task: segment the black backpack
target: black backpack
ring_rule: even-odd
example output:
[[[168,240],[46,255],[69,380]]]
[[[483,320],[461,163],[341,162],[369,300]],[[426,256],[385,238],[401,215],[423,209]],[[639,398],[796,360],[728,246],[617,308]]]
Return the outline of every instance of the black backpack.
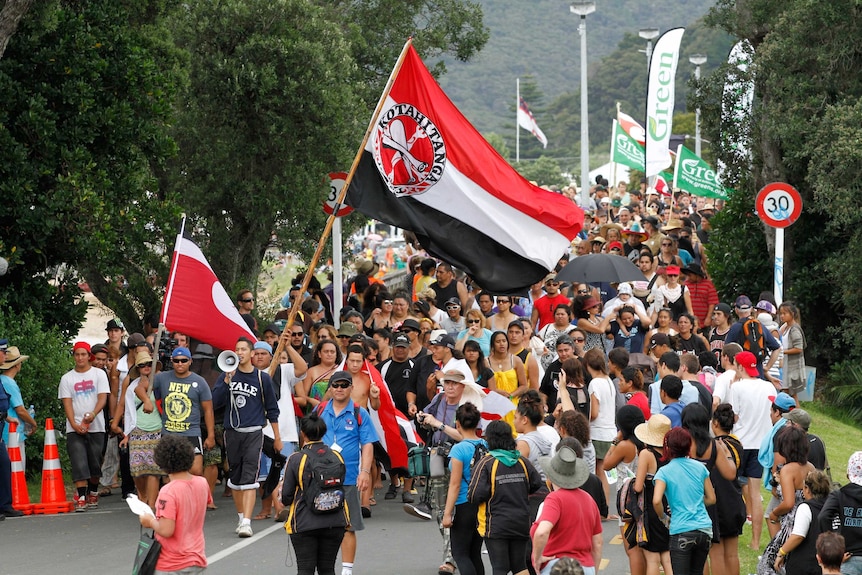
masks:
[[[471,478],[474,467],[485,455],[489,453],[489,450],[487,446],[484,441],[478,441],[474,446],[474,451],[468,466],[471,471]]]
[[[316,514],[327,514],[343,510],[345,500],[344,483],[346,469],[342,456],[323,443],[314,443],[303,455],[299,470],[300,486],[303,491],[304,500],[311,511]],[[307,485],[302,484],[306,467],[311,470],[313,480]]]

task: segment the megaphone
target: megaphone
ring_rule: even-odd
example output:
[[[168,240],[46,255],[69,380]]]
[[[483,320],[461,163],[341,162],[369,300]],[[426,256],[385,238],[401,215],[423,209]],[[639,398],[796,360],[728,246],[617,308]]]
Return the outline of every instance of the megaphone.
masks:
[[[239,361],[238,355],[234,352],[229,350],[225,350],[219,354],[217,361],[217,365],[220,370],[225,373],[229,373],[233,371],[237,368]]]

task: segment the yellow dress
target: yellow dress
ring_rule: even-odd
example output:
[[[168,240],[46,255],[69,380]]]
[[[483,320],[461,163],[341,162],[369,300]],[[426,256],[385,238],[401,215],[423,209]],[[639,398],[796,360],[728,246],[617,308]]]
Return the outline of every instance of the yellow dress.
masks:
[[[516,391],[519,385],[517,372],[514,366],[514,358],[511,354],[509,357],[510,363],[510,368],[506,370],[494,370],[494,375],[497,389],[505,392],[509,395]],[[511,425],[514,433],[514,426],[513,424],[515,411],[512,411],[502,419]],[[512,398],[511,401],[517,408],[518,398]]]

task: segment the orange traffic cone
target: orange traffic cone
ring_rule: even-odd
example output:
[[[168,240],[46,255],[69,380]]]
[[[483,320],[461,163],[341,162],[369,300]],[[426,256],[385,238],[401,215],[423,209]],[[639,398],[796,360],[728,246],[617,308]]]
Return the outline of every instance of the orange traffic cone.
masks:
[[[46,422],[43,463],[41,503],[34,504],[34,514],[53,514],[73,511],[74,504],[67,499],[57,445],[55,432],[52,419],[48,418]]]
[[[21,455],[17,428],[18,422],[10,422],[9,435],[8,451],[11,462],[12,476],[11,475],[12,487],[12,507],[17,510],[22,511],[25,515],[29,515],[33,513],[33,505],[30,503],[24,467]]]

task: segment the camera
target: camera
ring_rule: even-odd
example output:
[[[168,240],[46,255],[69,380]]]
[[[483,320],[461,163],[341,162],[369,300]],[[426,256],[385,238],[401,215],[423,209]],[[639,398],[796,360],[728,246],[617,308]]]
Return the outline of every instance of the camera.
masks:
[[[417,421],[421,424],[425,424],[424,423],[426,416],[427,415],[423,412],[418,412],[416,416]]]

